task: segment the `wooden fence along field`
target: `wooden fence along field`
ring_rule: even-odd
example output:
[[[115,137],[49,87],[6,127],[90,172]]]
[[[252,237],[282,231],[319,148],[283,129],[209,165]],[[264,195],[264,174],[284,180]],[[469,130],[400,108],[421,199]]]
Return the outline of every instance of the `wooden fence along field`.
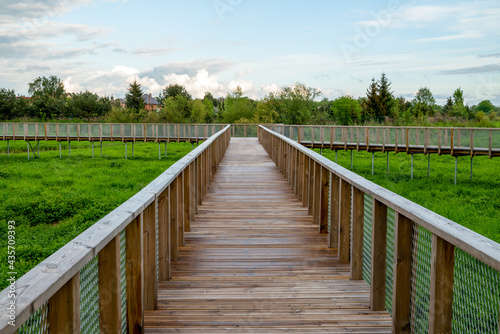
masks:
[[[283,176],[273,181],[267,174],[257,175],[263,184],[247,182],[245,186],[232,187],[232,181],[243,182],[246,164],[254,163],[259,172],[273,164],[266,162],[255,139],[230,140],[234,127],[226,126],[175,164],[140,192],[16,281],[16,297],[9,297],[8,288],[0,293],[0,333],[93,332],[114,333],[168,332],[207,333],[228,330],[272,332],[315,331],[399,333],[500,333],[500,245],[371,182],[334,163],[292,139],[294,130],[285,137],[283,127],[275,132],[263,126],[257,128],[258,140]],[[191,301],[174,310],[167,308],[182,292],[191,290]],[[230,165],[223,161],[226,150],[233,150],[235,144],[244,145],[249,154],[233,155]],[[236,249],[243,248],[233,273],[232,253],[216,253],[220,245]],[[290,200],[289,210],[273,209],[272,197]],[[189,265],[204,250],[212,268],[201,262],[201,268]],[[279,296],[262,296],[262,290],[280,284]],[[16,326],[8,324],[11,301],[16,305]],[[258,292],[250,309],[236,303],[240,299],[250,298]],[[306,225],[315,229],[319,239],[301,231]],[[273,241],[273,237],[260,236],[256,228],[287,241]],[[326,290],[335,286],[334,280],[342,279],[342,291]],[[260,260],[264,254],[273,254],[272,261],[265,264]],[[269,217],[276,217],[273,230],[263,230],[270,227]],[[206,236],[200,234],[200,223],[209,229]],[[199,209],[208,195],[210,202],[207,208]],[[264,249],[267,244],[274,244],[276,249]],[[241,226],[235,226],[234,219],[243,221]],[[240,294],[228,298],[227,291]],[[263,316],[251,317],[256,311]],[[352,294],[352,305],[347,302]]]

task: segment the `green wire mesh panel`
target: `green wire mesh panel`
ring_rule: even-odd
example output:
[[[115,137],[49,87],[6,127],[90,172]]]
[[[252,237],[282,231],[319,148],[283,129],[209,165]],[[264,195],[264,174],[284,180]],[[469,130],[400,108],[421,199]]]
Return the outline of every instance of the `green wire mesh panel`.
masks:
[[[412,286],[411,293],[411,318],[410,322],[411,328],[411,333],[427,333],[429,325],[429,311],[430,289],[431,257],[431,233],[422,227],[414,223],[413,225],[412,266],[411,282]]]
[[[371,282],[371,259],[372,237],[372,197],[365,194],[364,199],[364,219],[363,252],[363,278],[369,285]]]
[[[393,281],[394,259],[394,234],[395,218],[395,214],[394,209],[388,208],[387,217],[387,233],[386,256],[386,286],[385,303],[386,309],[392,317],[393,289]]]
[[[48,302],[47,302],[41,306],[24,324],[19,327],[17,333],[20,334],[44,334],[48,333]]]
[[[452,329],[452,333],[486,333],[499,334],[500,292],[500,273],[460,249],[455,248],[454,284],[453,287],[453,306]]]
[[[121,275],[120,279],[121,283],[121,329],[123,334],[127,333],[127,307],[126,303],[127,299],[126,292],[126,246],[125,248],[126,243],[126,239],[125,230],[122,230],[120,234],[120,267]]]
[[[98,285],[99,281],[98,276],[98,257],[96,256],[84,266],[80,272],[80,303],[81,333],[99,333],[99,292]]]

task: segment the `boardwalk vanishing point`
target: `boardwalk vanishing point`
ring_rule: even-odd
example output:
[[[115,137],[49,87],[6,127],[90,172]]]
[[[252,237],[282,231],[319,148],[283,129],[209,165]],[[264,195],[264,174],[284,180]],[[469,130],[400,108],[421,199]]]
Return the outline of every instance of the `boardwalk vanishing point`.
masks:
[[[303,206],[264,149],[255,138],[233,138],[204,200],[191,224],[191,232],[185,233],[185,246],[180,248],[179,261],[172,264],[172,280],[158,283],[158,310],[144,312],[145,333],[286,333],[290,332],[339,333],[391,333],[391,317],[386,311],[376,312],[370,310],[370,290],[366,281],[350,281],[349,276],[349,264],[339,264],[337,249],[328,248],[328,236],[320,233],[307,209]]]

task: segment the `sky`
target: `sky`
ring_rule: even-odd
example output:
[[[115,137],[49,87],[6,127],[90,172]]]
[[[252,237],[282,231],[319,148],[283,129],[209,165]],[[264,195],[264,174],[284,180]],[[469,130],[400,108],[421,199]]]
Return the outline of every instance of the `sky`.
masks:
[[[129,84],[137,79],[145,92],[156,96],[169,84],[182,84],[194,97],[202,98],[207,91],[218,97],[225,96],[240,86],[247,97],[260,98],[287,85],[299,82],[322,91],[322,97],[333,99],[346,95],[357,97],[365,96],[372,79],[386,73],[394,94],[411,100],[420,87],[428,87],[440,105],[460,87],[468,104],[473,105],[487,99],[500,106],[500,0],[465,1],[373,0],[338,1],[334,0],[185,0],[181,1],[87,0],[0,0],[0,88],[14,89],[17,95],[27,95],[29,82],[37,77],[55,75],[62,79],[68,92],[90,91],[103,96],[124,97]]]

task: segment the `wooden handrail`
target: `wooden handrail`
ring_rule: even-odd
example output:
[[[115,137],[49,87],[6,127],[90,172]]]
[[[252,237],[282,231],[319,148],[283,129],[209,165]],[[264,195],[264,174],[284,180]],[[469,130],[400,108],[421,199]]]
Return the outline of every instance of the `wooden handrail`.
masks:
[[[162,174],[131,198],[89,228],[16,281],[16,295],[14,299],[8,297],[8,287],[0,293],[0,333],[12,334],[37,310],[48,301],[54,301],[53,305],[68,308],[62,302],[74,299],[79,292],[75,285],[79,280],[78,276],[80,271],[90,260],[99,255],[108,260],[110,266],[116,268],[116,239],[123,230],[127,232],[127,274],[127,299],[140,298],[139,304],[130,310],[133,304],[129,305],[128,316],[129,326],[142,326],[142,314],[131,316],[131,310],[135,312],[154,307],[155,300],[150,295],[156,291],[151,289],[152,280],[156,280],[156,267],[151,256],[156,256],[154,223],[156,218],[155,210],[157,202],[166,203],[165,196],[169,196],[171,203],[180,208],[184,205],[189,206],[191,201],[198,204],[191,195],[190,188],[207,191],[210,179],[213,175],[213,166],[219,165],[230,139],[230,126],[228,125],[171,166]],[[49,309],[49,321],[71,321],[79,317],[79,310],[63,312],[67,318],[54,316],[57,311],[52,305]],[[13,299],[16,307],[15,326],[9,326],[8,307]],[[140,286],[143,279],[148,288],[134,293],[146,294],[133,297],[129,293],[129,287]],[[186,196],[183,191],[179,191],[180,197],[169,192],[175,183],[178,190],[185,190]],[[165,255],[161,254],[160,268],[165,269]],[[191,168],[196,175],[202,175],[201,179],[188,176]],[[165,211],[158,209],[159,216],[165,218]],[[182,221],[174,222],[179,226],[184,226]],[[165,230],[159,226],[161,234],[165,235]],[[195,185],[196,180],[201,180],[201,185]],[[165,278],[166,273],[162,272],[159,276]],[[58,328],[55,322],[50,328]],[[77,333],[80,326],[73,327]],[[203,177],[206,169],[208,177]],[[148,232],[143,234],[149,237],[142,238],[143,232]],[[160,247],[164,252],[166,247]],[[179,209],[180,214],[185,211]],[[101,254],[102,249],[107,251]],[[148,270],[143,270],[146,265]],[[150,271],[154,266],[154,272]],[[197,167],[192,169],[193,164]]]
[[[326,198],[329,194],[323,187],[318,187],[317,178],[321,169],[328,171],[321,176],[323,186],[331,179],[330,194],[330,222],[329,241],[330,247],[338,248],[338,258],[340,263],[351,263],[351,279],[361,279],[362,260],[363,208],[364,194],[373,198],[372,221],[370,300],[371,310],[385,310],[386,269],[387,208],[392,208],[395,212],[394,268],[393,277],[393,333],[407,332],[410,324],[412,241],[412,224],[420,225],[431,233],[432,239],[430,263],[429,332],[434,333],[451,332],[454,272],[454,251],[456,247],[487,265],[495,271],[500,272],[500,244],[493,241],[380,186],[334,163],[330,160],[283,135],[260,126],[258,132],[259,140],[285,177],[289,177],[291,168],[287,163],[287,154],[297,157],[291,166],[302,166],[301,161],[304,161],[303,168],[299,167],[302,176],[291,180],[293,188],[299,186],[301,179],[310,181],[302,183],[302,189],[298,197],[309,208],[315,222],[324,221],[328,205]],[[351,199],[353,202],[351,218]]]

